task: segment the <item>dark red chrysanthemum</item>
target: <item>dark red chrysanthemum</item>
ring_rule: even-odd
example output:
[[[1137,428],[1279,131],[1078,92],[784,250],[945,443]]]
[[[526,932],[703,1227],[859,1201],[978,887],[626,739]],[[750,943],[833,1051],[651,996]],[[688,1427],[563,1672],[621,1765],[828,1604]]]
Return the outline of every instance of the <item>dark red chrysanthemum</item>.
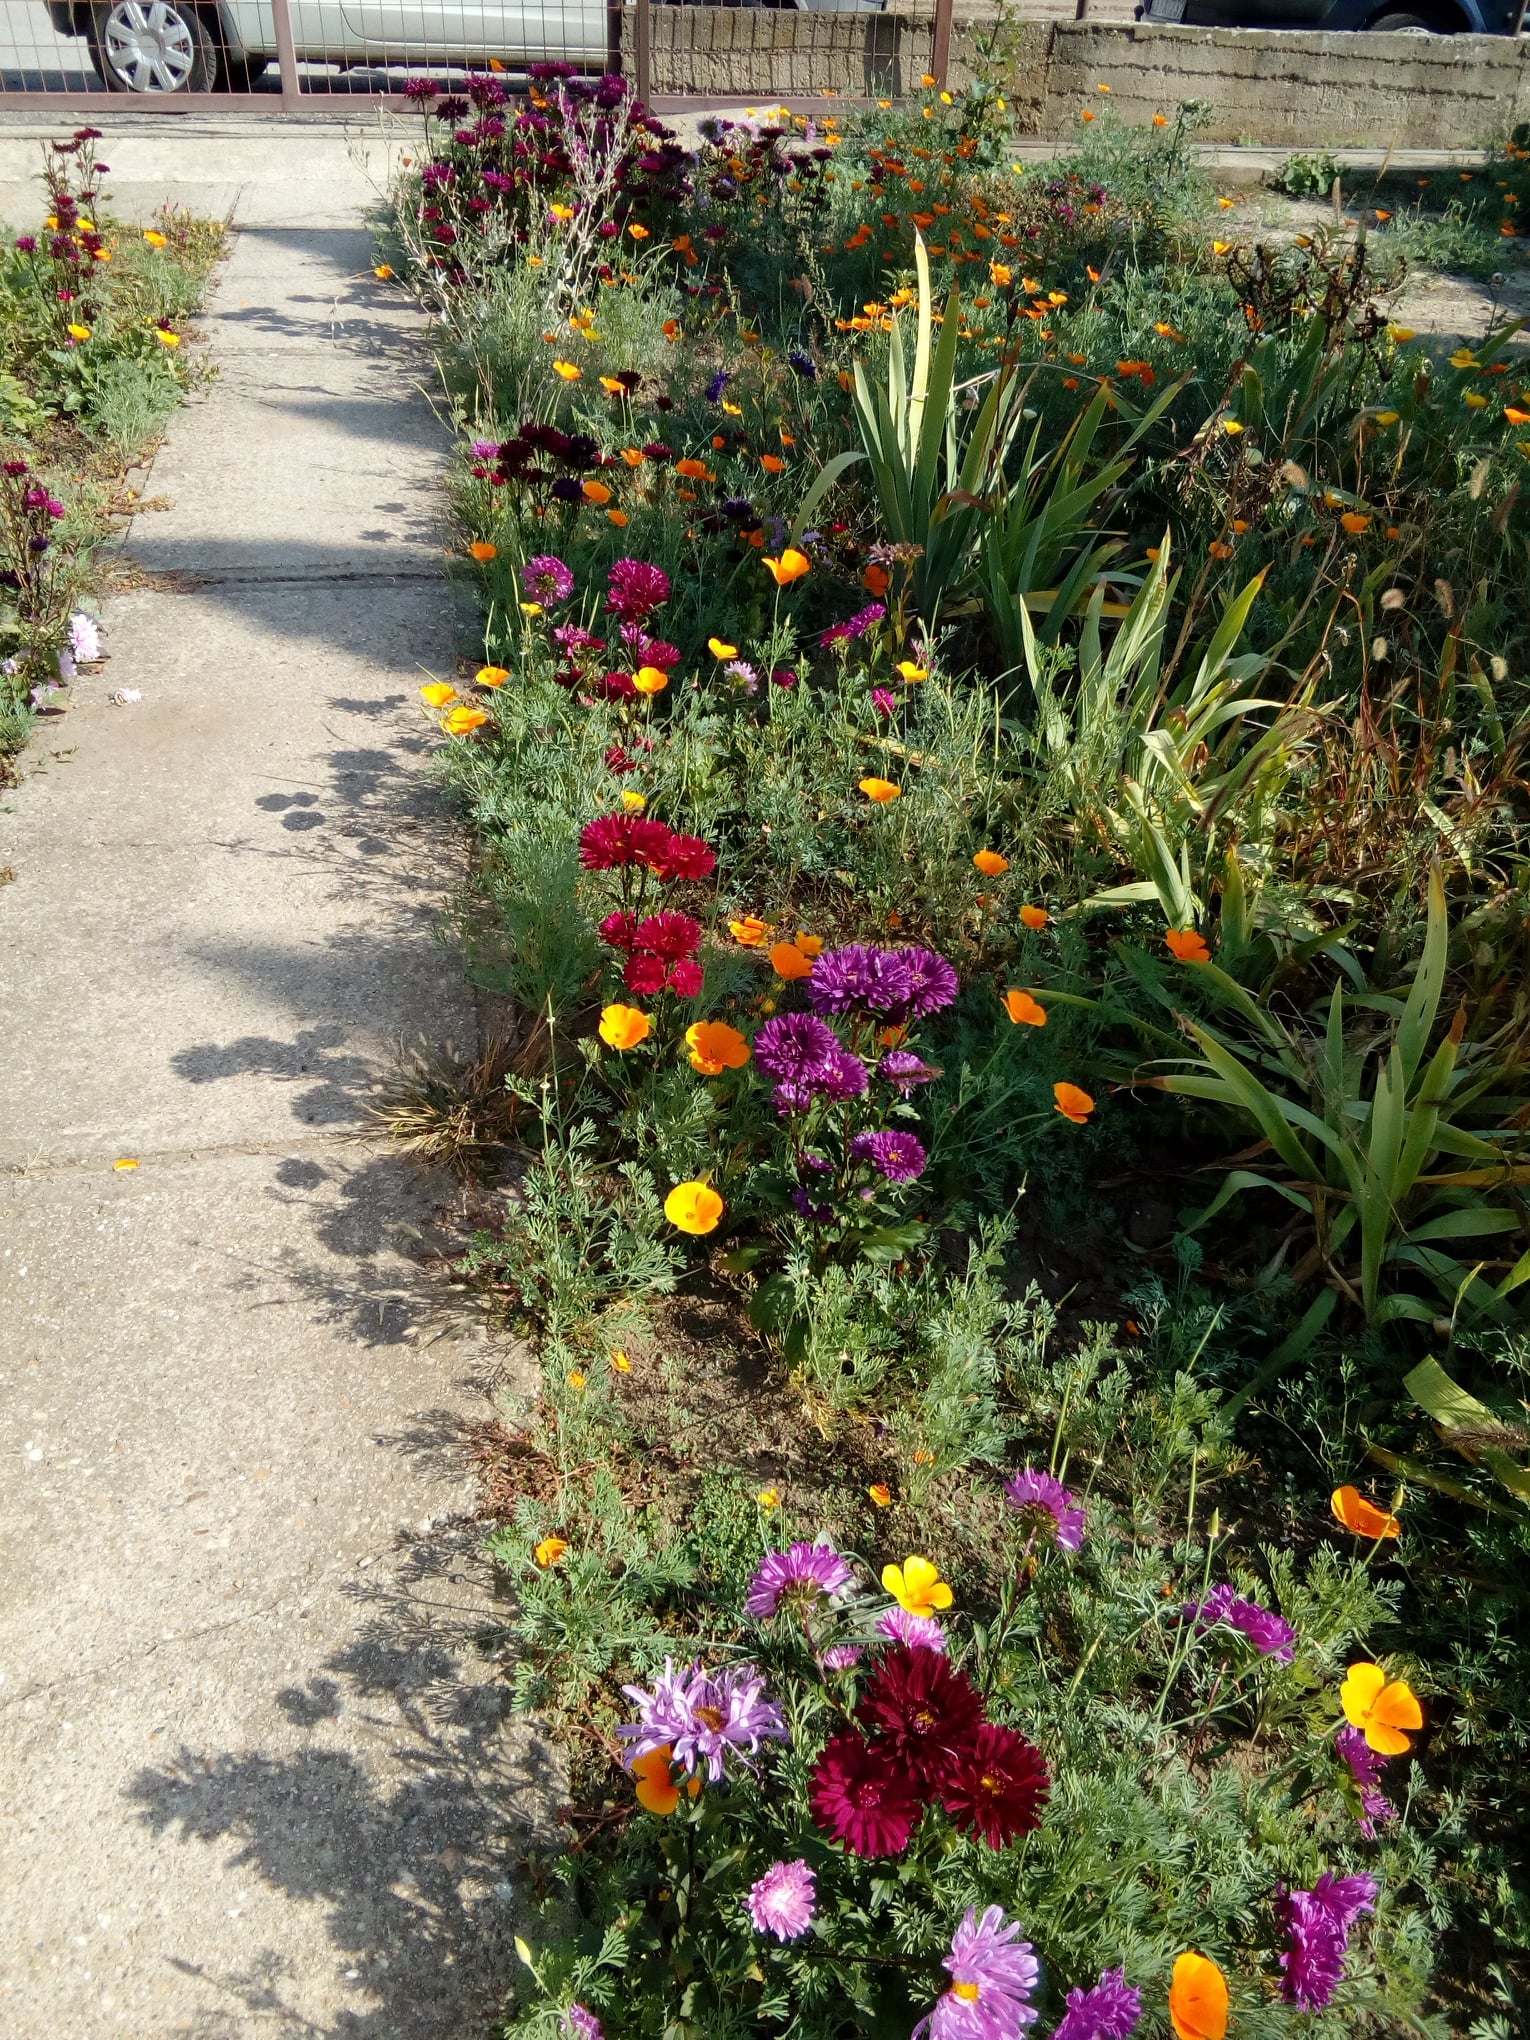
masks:
[[[629,957],[623,972],[624,981],[630,991],[640,995],[651,995],[661,990],[665,984],[667,973],[666,963],[661,957],[637,952]]]
[[[694,955],[699,947],[702,935],[701,924],[689,915],[677,911],[665,910],[645,918],[636,928],[634,947],[671,960]]]
[[[602,940],[611,946],[625,952],[633,948],[637,925],[636,915],[628,911],[617,911],[607,916],[599,923],[598,932]]]
[[[715,870],[716,852],[700,838],[692,835],[676,834],[669,839],[665,855],[653,865],[660,878],[700,880]]]
[[[704,982],[704,973],[701,965],[693,958],[683,958],[670,965],[667,981],[668,988],[682,998],[695,998],[701,992]]]
[[[897,1855],[906,1848],[923,1806],[915,1781],[885,1744],[873,1744],[851,1731],[831,1739],[818,1761],[811,1785],[811,1805],[816,1824],[857,1856]]]
[[[882,1658],[856,1710],[858,1719],[897,1756],[928,1794],[943,1790],[983,1723],[982,1699],[965,1674],[953,1668],[944,1654],[928,1648],[897,1645]]]
[[[941,1787],[941,1800],[954,1822],[980,1837],[996,1849],[1037,1828],[1051,1785],[1045,1763],[1038,1749],[1017,1730],[997,1724],[983,1723]]]

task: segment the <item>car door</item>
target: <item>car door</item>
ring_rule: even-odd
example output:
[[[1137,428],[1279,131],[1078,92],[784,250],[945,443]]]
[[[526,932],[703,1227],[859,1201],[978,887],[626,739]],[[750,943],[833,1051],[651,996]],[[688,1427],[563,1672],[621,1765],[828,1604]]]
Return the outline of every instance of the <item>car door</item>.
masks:
[[[346,22],[353,35],[365,41],[369,53],[415,64],[444,63],[487,65],[490,59],[517,63],[557,59],[584,66],[603,66],[607,44],[607,7],[604,0],[342,0]]]

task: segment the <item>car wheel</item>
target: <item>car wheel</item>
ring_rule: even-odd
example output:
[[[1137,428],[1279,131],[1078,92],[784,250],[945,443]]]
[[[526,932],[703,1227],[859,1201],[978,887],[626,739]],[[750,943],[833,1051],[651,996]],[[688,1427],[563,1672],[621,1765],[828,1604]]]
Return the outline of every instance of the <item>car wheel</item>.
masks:
[[[1451,33],[1437,22],[1410,11],[1393,11],[1379,16],[1368,23],[1367,28],[1376,31],[1427,33]]]
[[[218,82],[221,88],[234,93],[248,92],[268,70],[271,60],[266,57],[252,57],[234,58],[219,52],[221,75]]]
[[[217,76],[217,53],[204,21],[186,0],[103,0],[92,9],[89,36],[93,63],[109,91],[161,96],[212,89]]]

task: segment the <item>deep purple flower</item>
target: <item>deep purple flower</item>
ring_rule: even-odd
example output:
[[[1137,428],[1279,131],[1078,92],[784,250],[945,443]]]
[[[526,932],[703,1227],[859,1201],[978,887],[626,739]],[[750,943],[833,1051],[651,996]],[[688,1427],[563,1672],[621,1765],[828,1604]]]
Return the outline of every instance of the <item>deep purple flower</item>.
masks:
[[[815,1874],[801,1857],[791,1861],[777,1861],[751,1887],[745,1905],[756,1932],[772,1933],[783,1943],[796,1939],[807,1931],[815,1915]]]
[[[1141,2017],[1141,1993],[1125,1983],[1124,1966],[1102,1972],[1097,1985],[1087,1990],[1078,1987],[1068,1993],[1066,2013],[1053,2032],[1052,2040],[1129,2040]]]
[[[1294,1660],[1295,1630],[1289,1622],[1248,1597],[1236,1595],[1232,1587],[1224,1582],[1215,1587],[1204,1602],[1187,1605],[1185,1614],[1204,1629],[1222,1622],[1238,1629],[1263,1656],[1269,1656],[1284,1664]]]
[[[806,1013],[773,1016],[760,1027],[753,1040],[754,1061],[764,1074],[782,1083],[804,1084],[823,1076],[841,1047],[831,1028],[822,1020]]]
[[[897,1605],[886,1610],[878,1617],[875,1627],[878,1635],[910,1647],[920,1647],[945,1654],[947,1647],[944,1629],[935,1618],[912,1614]]]
[[[1339,1879],[1325,1872],[1311,1891],[1285,1893],[1276,1904],[1291,1939],[1291,1948],[1279,1957],[1283,1971],[1282,1992],[1287,2001],[1309,2011],[1326,2008],[1342,1975],[1350,1927],[1362,1912],[1374,1910],[1377,1882],[1365,1874]]]
[[[797,686],[799,677],[795,669],[785,668],[777,668],[772,670],[771,677],[772,684],[785,690],[789,690]]]
[[[659,566],[629,558],[616,560],[609,571],[607,606],[625,621],[641,624],[654,609],[662,605],[670,596],[671,586],[668,575]]]
[[[440,88],[435,81],[428,78],[417,77],[406,80],[403,89],[404,97],[414,105],[422,107],[427,106],[438,95]]]
[[[953,1978],[953,1988],[941,1996],[929,2016],[915,2027],[910,2040],[1015,2040],[1038,2016],[1029,1999],[1038,1979],[1039,1966],[1030,1943],[1020,1939],[1019,1923],[1007,1921],[999,1906],[989,1906],[978,1920],[975,1908],[969,1908],[954,1935],[944,1966]]]
[[[707,401],[715,404],[720,401],[724,388],[733,379],[729,371],[717,370],[706,385],[705,395]]]
[[[922,1174],[927,1162],[926,1149],[913,1135],[894,1128],[856,1134],[850,1144],[849,1153],[851,1160],[868,1163],[889,1182],[910,1183]]]
[[[751,1664],[728,1668],[714,1677],[696,1660],[687,1671],[676,1673],[672,1659],[666,1658],[664,1672],[656,1680],[652,1694],[637,1686],[625,1686],[622,1691],[639,1706],[637,1723],[618,1725],[617,1734],[628,1743],[626,1763],[667,1745],[689,1775],[696,1771],[698,1759],[705,1762],[711,1783],[723,1781],[727,1752],[755,1754],[762,1739],[789,1740],[778,1705],[765,1696],[763,1675]]]
[[[37,246],[37,240],[35,236],[28,234],[24,234],[17,237],[14,244],[17,251],[26,254],[35,253]]]
[[[1006,1483],[1004,1492],[1011,1505],[1026,1513],[1034,1529],[1045,1533],[1061,1549],[1076,1553],[1081,1547],[1084,1525],[1084,1508],[1050,1472],[1028,1466]]]
[[[815,380],[819,371],[811,356],[801,349],[794,349],[789,352],[787,359],[794,371],[808,379]]]
[[[785,1553],[769,1552],[753,1575],[745,1602],[745,1613],[764,1620],[776,1615],[783,1601],[795,1607],[809,1607],[821,1598],[838,1596],[850,1583],[853,1569],[829,1544],[796,1542]]]
[[[900,951],[881,950],[859,943],[821,952],[815,960],[806,989],[807,1001],[816,1013],[846,1013],[858,1008],[877,1014],[888,1014],[908,1004],[913,983]]]
[[[982,1698],[964,1672],[951,1666],[945,1654],[920,1647],[897,1646],[882,1654],[856,1709],[856,1717],[875,1739],[895,1752],[926,1792],[942,1791],[953,1780],[971,1747],[983,1717]]]
[[[1361,1730],[1347,1725],[1339,1731],[1336,1741],[1336,1752],[1348,1767],[1358,1789],[1361,1806],[1360,1832],[1368,1839],[1374,1839],[1376,1822],[1386,1823],[1396,1818],[1396,1809],[1379,1787],[1379,1779],[1386,1760],[1381,1754],[1371,1750]]]
[[[832,1101],[838,1102],[864,1096],[869,1088],[869,1078],[864,1064],[860,1058],[837,1044],[836,1049],[825,1070],[812,1086],[820,1095]]]
[[[561,559],[553,555],[538,555],[528,559],[519,572],[526,599],[546,604],[563,602],[573,591],[575,583],[573,573]]]
[[[901,1019],[922,1019],[952,1004],[958,994],[959,984],[957,973],[948,960],[927,948],[911,947],[896,952],[909,976],[910,988],[905,1007],[896,1016]]]
[[[896,1088],[906,1097],[915,1086],[931,1081],[941,1073],[927,1064],[915,1053],[904,1050],[892,1050],[883,1056],[877,1067],[877,1074]]]
[[[810,1804],[815,1824],[854,1854],[865,1857],[898,1855],[906,1848],[924,1807],[913,1777],[886,1745],[875,1743],[852,1731],[832,1738],[817,1761],[810,1790]]]

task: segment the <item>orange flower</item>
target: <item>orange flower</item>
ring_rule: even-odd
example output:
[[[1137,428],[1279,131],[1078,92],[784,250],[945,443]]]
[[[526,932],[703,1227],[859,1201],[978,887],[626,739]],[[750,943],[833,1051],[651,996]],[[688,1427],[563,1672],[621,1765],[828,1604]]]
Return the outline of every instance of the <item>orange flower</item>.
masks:
[[[973,855],[972,862],[976,869],[985,876],[992,877],[1003,875],[1010,868],[1008,859],[994,850],[983,848]]]
[[[632,683],[638,693],[647,696],[652,696],[665,689],[669,683],[667,674],[661,668],[645,665],[637,670],[632,676]]]
[[[1377,1508],[1351,1484],[1334,1489],[1331,1498],[1332,1512],[1339,1522],[1356,1535],[1370,1539],[1394,1539],[1400,1536],[1400,1524],[1397,1516]]]
[[[784,472],[787,464],[781,457],[773,454],[762,454],[760,458],[762,467],[769,473],[773,475]]]
[[[858,781],[859,790],[874,804],[885,804],[895,800],[901,796],[901,788],[894,783],[882,778],[871,776]]]
[[[650,229],[639,222],[631,222],[628,227],[628,233],[634,240],[641,241],[650,237]]]
[[[533,1555],[538,1567],[545,1569],[557,1564],[570,1548],[567,1541],[553,1534],[545,1538],[535,1547]]]
[[[614,526],[620,528],[625,527],[629,521],[628,513],[619,509],[612,509],[607,511],[608,521]]]
[[[703,1075],[719,1075],[726,1069],[743,1067],[749,1061],[750,1051],[749,1044],[741,1032],[726,1023],[713,1020],[702,1020],[687,1027],[685,1038],[692,1067]]]
[[[773,946],[769,953],[769,960],[776,975],[786,981],[801,980],[811,975],[812,963],[794,943],[782,941]]]
[[[620,456],[624,463],[635,469],[641,465],[645,457],[641,448],[628,447],[621,449]]]
[[[811,566],[810,560],[796,548],[787,547],[778,558],[766,557],[763,563],[770,571],[778,586],[785,586],[809,573]]]
[[[889,1487],[883,1483],[875,1483],[868,1487],[868,1496],[878,1508],[885,1508],[890,1506],[892,1501],[892,1495]]]
[[[1215,1962],[1195,1951],[1185,1951],[1176,1958],[1168,2000],[1170,2018],[1178,2040],[1224,2040],[1228,2022],[1229,1996],[1226,1977]]]
[[[682,459],[675,464],[675,473],[688,479],[708,479],[708,471],[703,461],[692,457]]]
[[[569,382],[580,379],[583,372],[579,366],[562,359],[556,359],[552,364],[554,372],[562,379]]]
[[[1504,417],[1516,427],[1530,425],[1530,412],[1513,406],[1504,406]]]
[[[1168,117],[1160,112],[1155,112],[1152,118],[1152,124],[1156,127],[1163,127],[1169,124]]]
[[[1353,511],[1349,511],[1342,514],[1339,521],[1344,529],[1352,535],[1358,535],[1367,529],[1372,520],[1370,515]]]
[[[1072,1123],[1083,1126],[1095,1108],[1095,1099],[1079,1087],[1067,1082],[1057,1082],[1053,1087],[1056,1110]]]
[[[489,718],[485,710],[461,704],[448,708],[440,727],[450,736],[464,736],[487,723]]]
[[[1028,903],[1023,905],[1020,910],[1020,918],[1024,926],[1032,930],[1039,930],[1048,925],[1050,915],[1044,908]]]
[[[582,493],[585,499],[598,507],[609,503],[611,496],[611,489],[601,482],[591,479],[582,483]]]
[[[508,670],[498,666],[486,664],[478,669],[475,675],[475,684],[493,689],[501,687],[510,677]]]
[[[1382,1667],[1366,1660],[1351,1665],[1341,1687],[1340,1700],[1347,1721],[1363,1731],[1368,1747],[1384,1755],[1403,1754],[1410,1746],[1408,1731],[1422,1728],[1423,1716],[1419,1701],[1406,1681],[1388,1681]]]
[[[794,938],[794,945],[805,957],[812,959],[819,955],[824,947],[824,938],[798,930]]]
[[[1011,988],[1004,992],[1002,1002],[1012,1023],[1041,1027],[1047,1024],[1048,1015],[1045,1008],[1026,990]]]
[[[1210,961],[1210,952],[1204,937],[1193,928],[1167,930],[1164,938],[1166,945],[1175,958],[1183,962],[1205,963]]]
[[[651,1022],[648,1015],[639,1009],[620,1003],[613,1003],[603,1009],[598,1030],[601,1039],[608,1045],[620,1051],[627,1051],[641,1044],[651,1033]]]
[[[698,1181],[688,1181],[674,1187],[665,1199],[664,1210],[666,1218],[680,1230],[699,1237],[715,1230],[724,1209],[724,1201],[708,1184]]]
[[[890,577],[887,569],[879,564],[873,563],[867,566],[862,577],[864,587],[875,597],[885,595],[890,584]]]
[[[679,1803],[680,1792],[671,1781],[672,1746],[665,1745],[634,1760],[630,1768],[636,1783],[636,1796],[639,1804],[647,1811],[663,1818],[672,1814]]]
[[[729,928],[736,941],[747,947],[761,947],[772,931],[771,925],[754,915],[747,915],[740,919],[728,922]]]
[[[488,541],[476,540],[469,544],[468,551],[475,560],[481,563],[486,563],[497,557],[497,547]]]
[[[428,706],[437,709],[443,708],[456,699],[456,690],[450,683],[440,682],[433,682],[419,688],[420,694]]]

